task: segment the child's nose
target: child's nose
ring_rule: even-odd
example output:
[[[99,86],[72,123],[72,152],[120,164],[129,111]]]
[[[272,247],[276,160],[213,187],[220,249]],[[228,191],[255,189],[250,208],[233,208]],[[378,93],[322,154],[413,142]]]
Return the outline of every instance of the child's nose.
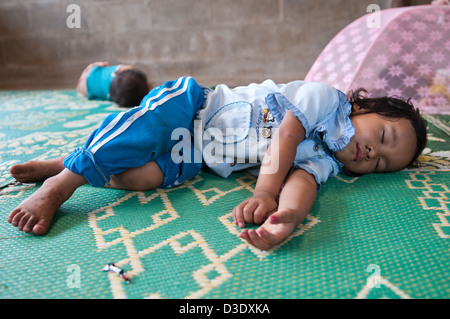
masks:
[[[369,160],[372,158],[376,157],[375,150],[373,146],[371,145],[366,145],[366,159]]]

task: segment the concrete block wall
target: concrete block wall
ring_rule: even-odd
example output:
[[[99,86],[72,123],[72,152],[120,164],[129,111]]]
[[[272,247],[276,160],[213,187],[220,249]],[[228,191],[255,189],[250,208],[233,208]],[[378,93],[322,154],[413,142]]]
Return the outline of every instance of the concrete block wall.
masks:
[[[75,88],[77,79],[85,66],[94,61],[134,64],[143,69],[155,85],[182,75],[193,75],[201,84],[210,85],[225,83],[232,85],[239,85],[262,81],[268,78],[281,82],[304,78],[314,61],[329,41],[344,27],[357,18],[365,14],[369,4],[378,4],[383,10],[389,6],[390,0],[126,0],[1,0],[0,5],[0,89],[61,88]],[[71,3],[80,6],[80,28],[69,28],[66,23],[70,13],[66,10]]]

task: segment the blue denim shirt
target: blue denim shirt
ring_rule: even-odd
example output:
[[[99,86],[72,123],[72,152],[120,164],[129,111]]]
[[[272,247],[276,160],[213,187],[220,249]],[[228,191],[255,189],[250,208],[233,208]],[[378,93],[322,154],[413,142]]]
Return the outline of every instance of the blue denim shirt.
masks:
[[[313,175],[319,187],[331,176],[336,176],[341,170],[343,166],[334,156],[334,152],[342,150],[349,142],[355,132],[354,127],[349,117],[351,112],[351,106],[345,94],[326,84],[317,82],[294,81],[287,84],[276,85],[271,79],[262,83],[231,89],[224,85],[217,86],[215,90],[209,93],[204,107],[197,118],[203,121],[203,129],[207,131],[207,138],[203,140],[203,157],[206,165],[221,176],[226,177],[234,171],[252,167],[258,169],[264,153],[270,142],[273,131],[277,129],[287,111],[290,110],[301,122],[305,130],[305,139],[299,144],[293,166],[304,170]],[[258,151],[258,164],[253,160],[249,161],[249,156],[255,159],[254,152]]]

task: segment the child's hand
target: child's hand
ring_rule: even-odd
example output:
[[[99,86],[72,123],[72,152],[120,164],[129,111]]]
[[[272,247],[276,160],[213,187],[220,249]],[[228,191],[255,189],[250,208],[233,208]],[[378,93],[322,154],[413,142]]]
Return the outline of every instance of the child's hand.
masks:
[[[275,199],[269,194],[262,193],[260,194],[255,194],[252,198],[245,200],[233,209],[233,219],[236,225],[242,228],[245,227],[245,223],[258,224],[262,224],[269,215],[276,210],[278,205]]]
[[[96,66],[100,66],[102,67],[109,66],[109,62],[105,61],[96,61],[98,62],[94,62],[88,65],[87,69],[90,69]]]
[[[286,240],[292,233],[299,223],[299,221],[295,212],[289,209],[283,208],[273,214],[257,229],[244,229],[239,236],[252,245],[262,250],[266,250],[270,249]]]

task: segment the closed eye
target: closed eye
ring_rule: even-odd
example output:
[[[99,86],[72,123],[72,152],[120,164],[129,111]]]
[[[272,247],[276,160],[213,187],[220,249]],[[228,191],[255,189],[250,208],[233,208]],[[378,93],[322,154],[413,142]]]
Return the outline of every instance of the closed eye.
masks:
[[[382,133],[381,142],[382,143],[384,143],[385,130],[383,129]]]

